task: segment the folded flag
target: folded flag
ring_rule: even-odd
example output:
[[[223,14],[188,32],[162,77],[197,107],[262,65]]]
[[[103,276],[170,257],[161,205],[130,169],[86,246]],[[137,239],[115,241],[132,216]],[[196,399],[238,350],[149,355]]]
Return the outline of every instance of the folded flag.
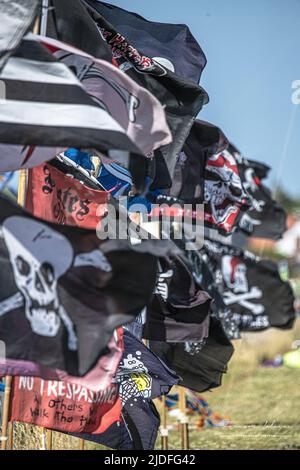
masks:
[[[204,344],[190,343],[170,343],[155,341],[150,341],[150,349],[158,356],[181,377],[180,385],[191,389],[198,392],[202,392],[221,385],[222,377],[227,370],[227,365],[234,351],[232,344],[228,339],[219,321],[215,317],[211,317],[209,331],[209,335]]]
[[[271,191],[262,183],[262,179],[266,178],[270,169],[269,167],[262,163],[247,159],[241,155],[239,151],[230,143],[230,150],[237,160],[243,184],[252,199],[252,203],[250,207],[242,217],[239,222],[239,228],[246,234],[256,237],[277,240],[281,238],[286,229],[286,214],[284,210],[272,197]]]
[[[106,347],[115,328],[133,319],[149,302],[155,287],[157,268],[157,258],[171,254],[169,241],[145,241],[133,246],[126,240],[99,240],[95,232],[61,225],[52,225],[33,217],[2,196],[0,218],[1,231],[0,244],[1,261],[0,304],[0,339],[6,343],[6,358],[34,361],[48,367],[62,369],[73,375],[83,376],[92,368],[100,357],[106,353]]]

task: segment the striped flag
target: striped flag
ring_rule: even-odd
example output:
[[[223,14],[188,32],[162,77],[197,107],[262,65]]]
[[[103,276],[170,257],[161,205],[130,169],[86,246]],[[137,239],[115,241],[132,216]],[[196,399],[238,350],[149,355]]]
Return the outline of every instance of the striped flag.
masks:
[[[0,150],[1,154],[0,163],[0,171],[12,171],[22,167],[34,166],[53,157],[60,150],[70,146],[75,147],[97,149],[118,161],[120,154],[123,161],[129,161],[130,154],[134,157],[142,155],[141,150],[134,144],[120,124],[87,93],[78,79],[66,64],[60,62],[41,44],[34,40],[34,35],[27,35],[14,55],[10,57],[0,74],[0,79],[5,83],[6,93],[5,99],[0,99]],[[39,146],[38,150],[32,147]]]

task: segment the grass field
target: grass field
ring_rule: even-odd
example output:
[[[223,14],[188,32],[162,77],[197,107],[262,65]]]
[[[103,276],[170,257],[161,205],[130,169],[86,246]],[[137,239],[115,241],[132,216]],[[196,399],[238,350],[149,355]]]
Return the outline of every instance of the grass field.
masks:
[[[190,449],[233,449],[300,449],[300,369],[290,369],[283,367],[275,369],[266,369],[258,366],[262,359],[271,358],[290,349],[294,340],[300,339],[300,323],[299,319],[294,330],[287,332],[271,330],[263,333],[246,335],[242,340],[235,343],[235,354],[229,365],[229,370],[224,379],[222,387],[203,395],[213,410],[224,416],[229,416],[234,424],[231,428],[195,429],[190,430]],[[14,437],[14,447],[18,449],[40,449],[42,444],[41,429],[16,423]],[[53,449],[79,449],[79,440],[54,432]],[[170,431],[170,449],[180,449],[180,438],[177,430]],[[86,442],[85,449],[97,449],[101,450],[101,446]],[[157,448],[161,445],[158,439]]]

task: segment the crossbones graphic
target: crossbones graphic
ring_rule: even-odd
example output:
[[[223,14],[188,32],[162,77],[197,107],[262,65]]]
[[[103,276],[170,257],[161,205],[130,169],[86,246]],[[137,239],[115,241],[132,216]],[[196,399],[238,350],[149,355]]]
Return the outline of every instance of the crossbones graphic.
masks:
[[[255,315],[259,315],[263,313],[265,309],[263,305],[250,302],[250,300],[258,299],[262,298],[262,289],[253,286],[249,291],[248,281],[246,275],[247,270],[245,265],[237,258],[227,255],[222,257],[222,273],[226,285],[229,290],[224,292],[224,303],[227,305],[238,303],[243,307],[251,311]]]
[[[25,314],[33,332],[40,336],[53,337],[57,335],[62,322],[68,333],[68,346],[71,351],[77,350],[77,338],[72,321],[59,299],[57,287],[57,282],[71,267],[88,266],[93,266],[105,271],[111,271],[111,267],[103,253],[99,250],[80,254],[74,257],[73,247],[67,238],[47,225],[35,220],[19,216],[10,216],[3,222],[0,234],[4,241],[8,251],[15,282],[19,292],[4,300],[0,301],[0,318],[18,308],[25,307]]]

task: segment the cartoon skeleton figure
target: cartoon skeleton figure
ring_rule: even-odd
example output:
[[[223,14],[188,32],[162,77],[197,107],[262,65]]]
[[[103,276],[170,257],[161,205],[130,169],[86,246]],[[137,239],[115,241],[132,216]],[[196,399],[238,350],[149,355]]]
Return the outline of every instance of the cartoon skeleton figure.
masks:
[[[259,315],[263,313],[265,309],[263,305],[250,302],[250,300],[258,299],[262,298],[262,290],[259,288],[254,286],[249,290],[248,282],[246,274],[247,270],[246,265],[237,258],[227,255],[222,257],[222,273],[226,285],[229,290],[224,292],[224,301],[225,305],[231,305],[237,303],[246,309],[250,310],[255,315]]]
[[[128,354],[121,362],[115,378],[115,381],[120,384],[119,395],[123,405],[132,397],[137,397],[148,398],[151,396],[152,378],[149,374],[147,368],[141,359],[142,354],[139,350],[135,352],[136,357],[132,354]]]
[[[25,314],[33,332],[39,335],[47,337],[54,337],[58,334],[62,321],[68,332],[68,346],[70,350],[77,350],[77,339],[73,324],[59,299],[57,285],[59,278],[65,274],[71,266],[95,266],[107,271],[112,269],[103,254],[98,249],[91,253],[84,253],[75,257],[71,243],[63,235],[44,224],[34,220],[20,216],[11,216],[4,221],[1,234],[7,247],[16,285],[19,292],[11,297],[0,302],[0,317],[15,309],[25,305]]]

